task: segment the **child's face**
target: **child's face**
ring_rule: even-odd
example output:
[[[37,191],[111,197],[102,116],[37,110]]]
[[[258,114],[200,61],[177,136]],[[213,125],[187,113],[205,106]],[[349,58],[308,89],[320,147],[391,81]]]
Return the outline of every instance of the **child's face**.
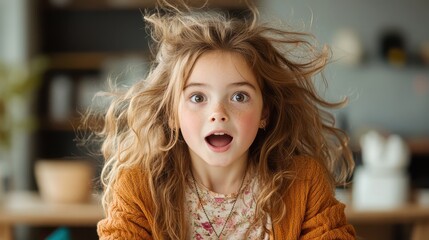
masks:
[[[263,106],[262,94],[255,76],[241,55],[232,53],[217,51],[203,53],[196,62],[189,78],[185,84],[179,103],[178,113],[181,132],[189,148],[191,157],[193,162],[197,161],[210,166],[225,167],[240,163],[244,163],[247,159],[248,150],[255,138],[262,118]]]

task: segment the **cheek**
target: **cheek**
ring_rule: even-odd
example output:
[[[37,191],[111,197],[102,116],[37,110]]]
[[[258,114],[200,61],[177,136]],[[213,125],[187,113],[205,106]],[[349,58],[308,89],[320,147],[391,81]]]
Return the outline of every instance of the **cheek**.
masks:
[[[199,124],[198,118],[194,112],[189,110],[184,107],[179,107],[178,111],[179,122],[179,126],[182,134],[186,141],[187,138],[188,140],[188,136],[192,136],[196,131],[197,127]]]
[[[260,120],[260,116],[258,113],[252,112],[250,113],[242,114],[240,117],[240,127],[242,130],[243,134],[247,137],[255,137],[259,128]]]

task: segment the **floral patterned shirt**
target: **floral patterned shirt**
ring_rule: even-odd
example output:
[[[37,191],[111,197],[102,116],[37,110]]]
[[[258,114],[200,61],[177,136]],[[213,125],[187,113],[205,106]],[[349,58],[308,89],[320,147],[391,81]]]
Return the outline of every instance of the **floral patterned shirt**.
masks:
[[[186,190],[186,200],[189,214],[188,218],[191,236],[188,238],[197,240],[206,239],[218,239],[217,234],[221,234],[220,239],[269,239],[269,234],[265,232],[261,221],[252,226],[256,207],[256,201],[255,194],[258,190],[258,186],[256,178],[246,178],[241,193],[235,193],[226,195],[213,192],[197,182],[198,191],[201,198],[201,203],[196,192],[194,183],[192,179],[189,179]],[[271,220],[268,215],[267,220],[267,229],[271,229]],[[230,213],[232,213],[227,223],[225,224]],[[249,229],[248,237],[244,237]],[[211,227],[210,220],[215,230]],[[204,210],[201,205],[204,204]],[[234,207],[236,199],[237,201]],[[233,211],[231,212],[233,206]]]

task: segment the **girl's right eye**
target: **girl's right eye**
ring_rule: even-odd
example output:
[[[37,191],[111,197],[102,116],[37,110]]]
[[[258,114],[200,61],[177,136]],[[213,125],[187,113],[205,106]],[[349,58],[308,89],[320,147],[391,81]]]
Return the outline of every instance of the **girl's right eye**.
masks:
[[[196,103],[200,103],[205,101],[205,97],[201,94],[192,94],[190,98],[191,102]]]

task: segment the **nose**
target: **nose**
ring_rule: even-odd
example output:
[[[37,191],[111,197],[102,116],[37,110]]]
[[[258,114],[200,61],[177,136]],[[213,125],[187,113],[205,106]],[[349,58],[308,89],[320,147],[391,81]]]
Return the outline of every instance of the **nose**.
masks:
[[[228,115],[225,108],[222,104],[217,104],[214,108],[211,115],[210,116],[210,122],[225,122],[229,120]]]

